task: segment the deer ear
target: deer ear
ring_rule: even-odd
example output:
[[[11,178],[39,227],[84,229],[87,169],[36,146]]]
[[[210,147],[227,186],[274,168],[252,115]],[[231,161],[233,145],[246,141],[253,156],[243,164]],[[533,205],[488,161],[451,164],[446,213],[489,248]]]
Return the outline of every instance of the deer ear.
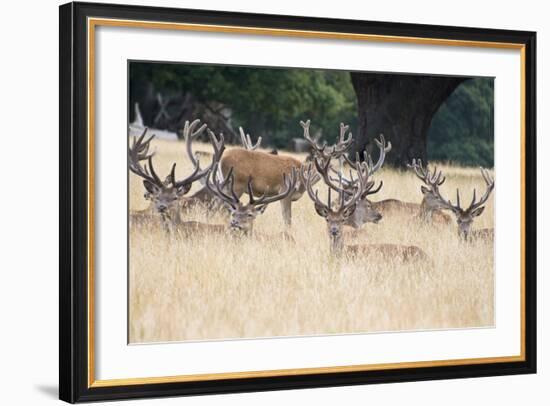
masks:
[[[158,186],[147,180],[143,180],[143,184],[145,188],[149,194],[154,194],[158,193],[159,189]]]
[[[424,186],[421,186],[421,190],[422,194],[428,194],[430,191],[430,189]]]
[[[188,184],[186,184],[177,188],[177,194],[178,196],[182,196],[189,192],[189,191],[191,188],[192,184],[190,183]]]
[[[315,204],[315,209],[319,216],[326,218],[328,214],[328,210],[324,207],[317,204]]]
[[[345,219],[349,218],[355,211],[357,206],[356,204],[351,205],[353,206],[348,207],[344,210],[343,215]]]
[[[476,209],[471,213],[472,217],[476,217],[482,214],[485,208],[484,206],[483,206]]]
[[[258,207],[255,208],[255,211],[259,214],[263,214],[265,211],[267,207],[267,203],[266,205],[262,205]]]

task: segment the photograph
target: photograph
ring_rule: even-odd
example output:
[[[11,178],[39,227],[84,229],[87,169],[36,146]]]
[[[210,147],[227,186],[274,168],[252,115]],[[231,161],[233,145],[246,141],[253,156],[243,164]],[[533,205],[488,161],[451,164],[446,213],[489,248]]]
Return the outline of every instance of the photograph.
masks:
[[[365,14],[274,13],[243,7],[240,11],[78,2],[59,6],[59,398],[67,402],[79,402],[204,395],[369,385],[369,394],[382,384],[537,373],[537,197],[537,99],[537,34],[513,23],[488,28],[483,20],[453,24],[447,12],[430,21]]]
[[[127,61],[128,101],[127,166],[128,176],[128,344],[337,335],[434,330],[490,328],[495,326],[494,196],[497,174],[494,169],[494,77],[318,69],[295,67],[269,67],[138,60]],[[120,142],[112,135],[102,142]]]

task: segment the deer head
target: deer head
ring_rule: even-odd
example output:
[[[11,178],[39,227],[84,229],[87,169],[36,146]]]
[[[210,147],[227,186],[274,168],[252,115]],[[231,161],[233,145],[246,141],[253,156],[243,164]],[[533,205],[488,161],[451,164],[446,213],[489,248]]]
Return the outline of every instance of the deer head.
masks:
[[[169,174],[162,182],[155,169],[153,163],[153,154],[148,153],[151,141],[155,136],[145,139],[147,129],[144,130],[143,134],[134,141],[129,149],[129,170],[143,179],[143,183],[146,190],[145,198],[152,201],[154,210],[161,215],[163,219],[172,222],[179,220],[179,200],[190,191],[193,182],[205,176],[213,164],[201,170],[198,155],[193,155],[192,143],[206,128],[206,124],[195,130],[200,121],[196,120],[191,123],[186,121],[183,131],[186,145],[186,152],[193,166],[191,174],[180,180],[176,180],[176,162],[172,166]],[[209,134],[214,150],[212,162],[218,162],[224,150],[224,141],[223,136],[217,137],[209,130]],[[147,160],[145,167],[140,163]]]
[[[319,198],[318,194],[318,190],[313,191],[312,180],[313,176],[311,164],[306,167],[302,167],[302,178],[304,179],[309,197],[314,203],[317,214],[326,220],[327,228],[331,244],[331,250],[337,254],[343,249],[343,227],[346,221],[352,216],[356,209],[357,203],[366,190],[371,189],[374,185],[374,181],[368,181],[368,171],[358,170],[357,186],[351,196],[343,189],[338,189],[338,202],[334,209],[331,195],[333,188],[329,186],[327,203],[322,202]]]
[[[359,186],[359,177],[354,178],[352,170],[349,171],[349,177],[344,177],[342,173],[337,171],[332,168],[328,160],[323,163],[315,157],[314,163],[318,173],[321,175],[325,183],[331,190],[335,191],[339,194],[343,194],[351,198],[356,192]],[[372,203],[368,200],[368,196],[377,193],[383,185],[383,182],[380,182],[379,186],[373,189],[374,181],[371,186],[364,189],[357,202],[354,212],[346,219],[344,224],[355,228],[359,228],[364,224],[368,222],[377,223],[382,219],[382,215],[374,209]],[[363,171],[369,173],[367,163],[353,165],[356,173]],[[329,169],[336,173],[337,178],[330,177],[328,174]]]
[[[318,172],[322,174],[326,184],[332,189],[338,192],[342,189],[348,196],[352,196],[358,186],[358,181],[354,179],[352,171],[349,172],[349,177],[344,176],[342,169],[336,170],[325,162],[324,165],[316,160],[315,162]],[[346,155],[341,156],[355,172],[362,171],[366,171],[370,177],[382,167],[385,160],[386,153],[390,151],[392,147],[390,142],[386,143],[384,136],[380,134],[380,140],[374,139],[380,151],[379,157],[375,165],[370,155],[365,150],[363,153],[363,161],[357,152],[354,162]],[[356,209],[353,215],[348,220],[345,224],[357,228],[361,227],[364,223],[369,222],[377,223],[382,219],[382,215],[376,211],[367,196],[377,193],[381,188],[384,182],[380,182],[379,186],[375,189],[369,188],[363,193],[357,203]],[[337,178],[329,177],[327,173],[329,169]]]
[[[173,166],[170,174],[162,182],[155,169],[153,163],[153,159],[154,153],[149,153],[150,143],[155,136],[153,135],[146,140],[147,128],[143,132],[141,136],[134,140],[131,147],[129,147],[129,169],[135,174],[143,178],[143,184],[146,190],[144,197],[152,202],[155,211],[165,217],[176,204],[177,199],[180,195],[184,195],[187,191],[184,187],[178,189],[174,187],[174,177],[175,166]],[[143,161],[148,161],[144,166],[140,163]]]
[[[452,204],[451,201],[444,198],[440,194],[439,189],[435,189],[435,192],[440,202],[445,208],[450,210],[454,213],[458,227],[458,232],[461,237],[465,239],[469,238],[471,229],[474,219],[482,214],[484,210],[484,206],[494,188],[494,180],[486,169],[480,167],[481,173],[486,185],[486,191],[478,202],[476,195],[476,189],[474,189],[472,201],[468,207],[463,209],[460,203],[460,197],[459,190],[457,187],[456,196],[456,205]]]
[[[428,168],[423,166],[422,161],[413,159],[412,164],[408,164],[407,166],[412,169],[416,175],[425,185],[420,186],[423,197],[422,203],[425,220],[431,220],[432,213],[436,210],[445,209],[449,208],[441,200],[438,193],[439,187],[445,182],[446,178],[443,176],[441,171],[437,172],[437,166],[432,173]]]
[[[258,198],[254,197],[253,190],[253,177],[249,177],[247,185],[247,193],[249,197],[248,203],[242,203],[234,191],[234,183],[233,168],[230,169],[225,177],[221,177],[217,163],[210,172],[206,180],[206,186],[210,192],[216,196],[225,203],[231,214],[229,226],[232,231],[239,234],[248,235],[252,233],[254,221],[258,215],[263,214],[269,204],[286,198],[293,193],[296,185],[296,170],[292,169],[290,176],[283,174],[283,189],[276,194],[268,196],[265,194]]]

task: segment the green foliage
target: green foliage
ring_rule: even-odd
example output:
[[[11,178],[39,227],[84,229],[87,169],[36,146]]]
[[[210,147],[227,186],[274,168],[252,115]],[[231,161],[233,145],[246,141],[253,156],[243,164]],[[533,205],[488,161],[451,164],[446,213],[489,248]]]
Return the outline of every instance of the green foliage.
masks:
[[[301,136],[302,130],[299,124],[300,120],[312,119],[312,131],[326,130],[324,136],[331,140],[337,136],[340,121],[355,126],[357,118],[355,94],[347,72],[303,69],[258,68],[206,65],[132,63],[130,83],[144,80],[152,82],[155,88],[165,95],[190,92],[199,102],[209,105],[224,105],[232,110],[231,121],[234,128],[241,126],[247,131],[256,136],[263,136],[269,143],[279,147],[286,147],[290,138]]]
[[[430,160],[451,161],[465,165],[479,165],[487,167],[494,167],[494,78],[474,78],[466,81],[460,85],[440,108],[434,117],[428,133],[428,156]]]

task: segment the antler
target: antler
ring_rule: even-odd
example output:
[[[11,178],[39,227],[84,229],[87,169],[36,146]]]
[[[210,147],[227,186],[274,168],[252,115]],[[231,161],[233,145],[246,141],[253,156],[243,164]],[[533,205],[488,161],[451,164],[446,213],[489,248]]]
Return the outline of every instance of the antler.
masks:
[[[249,204],[254,205],[252,206],[266,205],[273,202],[281,200],[287,197],[294,192],[297,180],[297,176],[296,169],[292,167],[290,175],[283,173],[283,183],[285,186],[282,191],[275,195],[270,196],[266,196],[265,192],[259,199],[254,198],[252,185],[253,177],[249,177],[247,188],[247,192],[249,196]]]
[[[329,188],[328,205],[321,201],[318,196],[318,189],[314,193],[312,186],[314,173],[313,175],[312,171],[312,167],[311,163],[306,165],[302,165],[301,170],[301,178],[303,179],[306,186],[306,189],[311,200],[313,200],[315,205],[319,206],[327,210],[330,210],[331,203],[331,199],[330,192],[331,188]]]
[[[380,133],[380,140],[374,139],[374,140],[380,151],[378,160],[376,164],[373,163],[371,155],[367,151],[363,151],[363,160],[367,165],[369,171],[369,175],[372,176],[376,172],[382,167],[385,160],[386,153],[390,152],[392,148],[391,142],[386,142],[384,135]],[[357,170],[357,163],[359,163],[361,157],[359,153],[356,153],[356,159],[354,163],[347,155],[342,155],[348,164],[352,167]]]
[[[194,129],[201,121],[197,119],[190,123],[186,121],[184,126],[183,133],[186,145],[186,151],[190,161],[193,165],[193,170],[191,174],[182,180],[178,181],[175,180],[175,163],[172,168],[172,181],[175,187],[179,188],[190,185],[193,182],[204,177],[210,170],[220,159],[225,148],[223,133],[218,138],[209,128],[207,131],[209,135],[214,151],[212,158],[211,164],[203,170],[200,169],[199,154],[193,154],[192,147],[192,142],[200,136],[207,127],[205,123],[196,130]]]
[[[392,147],[391,142],[386,143],[385,139],[383,134],[380,134],[380,141],[375,138],[374,140],[378,147],[380,151],[379,158],[376,164],[372,167],[372,161],[369,154],[369,175],[371,175],[377,171],[381,168],[385,160],[386,153],[391,151]]]
[[[336,212],[344,211],[354,206],[357,202],[374,184],[374,182],[367,182],[368,176],[368,171],[358,171],[357,186],[350,198],[346,202],[346,194],[350,194],[342,188],[337,188],[333,189],[332,182],[329,184],[327,204],[321,201],[318,196],[318,189],[314,193],[312,186],[312,181],[313,177],[311,169],[312,165],[311,164],[302,166],[302,178],[304,179],[309,197],[313,200],[315,204],[327,210],[334,212],[332,209],[331,192],[333,190],[338,191],[340,203]],[[380,189],[381,185],[377,190],[378,191]]]
[[[148,130],[146,127],[142,134],[132,142],[132,146],[128,148],[129,162],[129,168],[133,173],[154,184],[157,186],[162,187],[163,183],[155,172],[152,161],[154,153],[149,153],[150,143],[156,135],[151,136],[147,139],[145,139]],[[141,165],[141,161],[145,160],[149,162],[144,166]]]
[[[476,202],[476,189],[474,188],[472,201],[467,209],[461,209],[459,189],[457,187],[456,194],[456,205],[452,204],[452,202],[442,197],[437,186],[433,190],[440,201],[443,204],[449,209],[455,212],[459,212],[470,213],[484,204],[485,204],[494,188],[494,179],[490,176],[488,171],[480,166],[480,170],[487,187],[485,192],[479,201]]]
[[[412,163],[406,166],[414,170],[417,177],[421,180],[428,186],[433,189],[437,188],[445,182],[446,177],[442,175],[442,171],[437,172],[437,165],[434,169],[433,173],[430,173],[429,169],[423,166],[421,159],[413,159]]]
[[[324,159],[324,160],[341,157],[353,142],[353,137],[351,131],[346,139],[345,135],[349,128],[350,127],[341,123],[340,126],[340,132],[337,143],[329,147],[325,141],[322,145],[318,144],[317,140],[312,138],[309,132],[310,120],[305,121],[307,122],[300,121],[300,124],[303,128],[304,132],[303,136],[310,144],[314,151],[315,155]]]
[[[329,188],[334,190],[339,193],[343,193],[350,196],[354,195],[356,190],[359,186],[359,178],[363,178],[364,190],[360,198],[363,199],[370,195],[377,193],[383,187],[383,181],[380,182],[377,188],[373,190],[376,181],[369,181],[368,179],[370,175],[368,165],[363,162],[356,165],[356,170],[360,175],[358,179],[354,179],[353,172],[349,170],[349,178],[344,177],[342,173],[337,171],[331,166],[329,161],[323,164],[316,159],[314,161],[316,168]],[[331,178],[328,174],[329,169],[335,173],[336,173],[337,179]],[[338,182],[336,184],[332,182]]]
[[[218,176],[219,172],[218,169],[218,165],[217,161],[207,174],[206,181],[206,186],[209,191],[214,195],[231,206],[235,209],[237,208],[240,201],[238,197],[234,191],[234,182],[233,167],[231,167],[226,176],[220,180]],[[229,189],[231,194],[227,194],[223,189],[227,186],[225,185],[229,185]],[[211,183],[211,177],[214,180]]]
[[[469,207],[466,211],[472,211],[485,204],[494,188],[494,179],[490,175],[488,171],[482,167],[480,167],[481,174],[486,184],[486,190],[484,194],[478,202],[476,202],[476,191],[474,188],[473,198],[471,203]]]
[[[256,150],[261,145],[262,137],[258,137],[256,144],[252,144],[251,138],[249,134],[245,134],[243,128],[239,126],[239,130],[242,144],[244,148],[248,150]]]

